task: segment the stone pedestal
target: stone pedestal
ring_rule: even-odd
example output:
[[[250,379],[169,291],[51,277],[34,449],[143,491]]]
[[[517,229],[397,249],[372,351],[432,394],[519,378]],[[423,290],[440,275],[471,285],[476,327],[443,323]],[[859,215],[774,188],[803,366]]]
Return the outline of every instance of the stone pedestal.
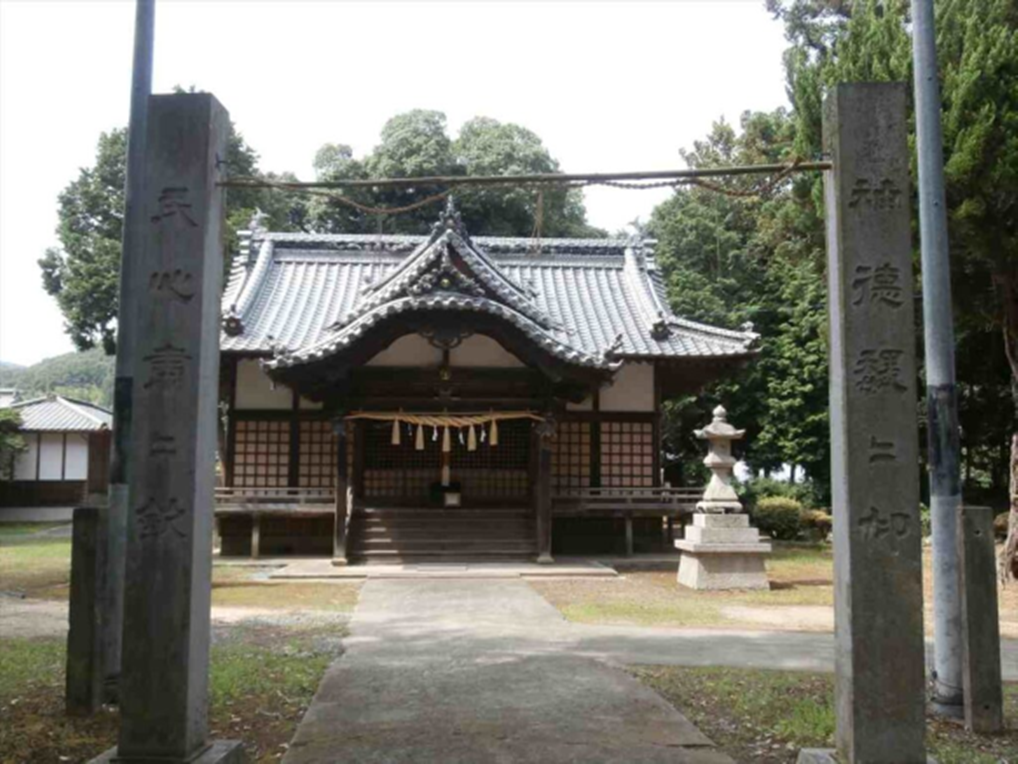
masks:
[[[720,514],[694,514],[693,524],[686,529],[685,539],[673,542],[682,553],[677,576],[678,583],[689,588],[713,590],[738,589],[769,589],[764,563],[765,555],[772,551],[771,544],[761,540],[757,529],[750,526],[749,517],[744,514],[718,515]]]

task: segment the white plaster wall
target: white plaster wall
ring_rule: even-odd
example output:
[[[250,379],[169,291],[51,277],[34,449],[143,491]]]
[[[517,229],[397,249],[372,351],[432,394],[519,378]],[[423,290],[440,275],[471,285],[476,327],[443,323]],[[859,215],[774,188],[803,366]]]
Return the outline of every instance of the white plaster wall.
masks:
[[[518,368],[525,365],[520,359],[505,349],[499,342],[485,335],[471,335],[450,351],[450,364],[455,367]]]
[[[62,480],[63,454],[63,433],[41,433],[39,477],[40,480]]]
[[[235,404],[236,408],[243,409],[277,410],[282,409],[288,410],[292,408],[292,394],[291,389],[283,385],[278,385],[273,390],[271,381],[261,368],[258,361],[253,359],[243,359],[238,361]]]
[[[302,397],[299,400],[299,408],[303,410],[319,410],[323,408],[323,404],[319,402],[312,401]]]
[[[87,436],[76,433],[68,433],[64,480],[87,480],[89,448]]]
[[[417,334],[407,334],[394,341],[391,345],[376,355],[367,362],[366,366],[403,367],[440,366],[442,359],[442,354],[441,350],[430,345],[425,338]]]
[[[618,370],[613,385],[600,389],[600,411],[653,412],[655,400],[654,389],[654,368],[652,364],[627,363]]]
[[[591,396],[589,396],[579,403],[566,402],[566,410],[573,411],[593,411],[593,400]]]
[[[18,454],[15,460],[13,478],[15,480],[36,480],[36,467],[38,455],[38,443],[39,433],[27,433],[23,436],[27,450]]]

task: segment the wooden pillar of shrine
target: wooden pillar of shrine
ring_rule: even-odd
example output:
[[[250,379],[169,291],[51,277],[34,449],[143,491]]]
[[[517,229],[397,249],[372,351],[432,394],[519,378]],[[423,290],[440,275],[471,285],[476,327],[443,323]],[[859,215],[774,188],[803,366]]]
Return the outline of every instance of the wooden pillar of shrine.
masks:
[[[534,445],[536,452],[535,506],[538,558],[538,563],[549,563],[553,561],[551,552],[552,548],[551,478],[552,450],[552,440],[555,430],[555,422],[550,416],[534,427]]]
[[[347,564],[348,527],[352,505],[352,485],[349,479],[347,451],[348,442],[346,421],[341,418],[335,423],[336,445],[335,452],[336,456],[334,485],[335,497],[334,541],[332,565],[342,566]]]

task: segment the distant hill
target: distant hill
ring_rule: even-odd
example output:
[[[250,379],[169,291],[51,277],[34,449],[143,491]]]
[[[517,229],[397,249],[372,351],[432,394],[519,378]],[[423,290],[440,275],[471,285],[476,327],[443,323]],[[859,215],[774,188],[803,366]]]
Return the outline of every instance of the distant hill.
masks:
[[[83,352],[73,352],[50,358],[28,367],[0,360],[0,388],[13,387],[18,389],[22,399],[31,398],[53,393],[86,400],[108,408],[112,405],[114,376],[114,358],[106,355],[100,348]]]

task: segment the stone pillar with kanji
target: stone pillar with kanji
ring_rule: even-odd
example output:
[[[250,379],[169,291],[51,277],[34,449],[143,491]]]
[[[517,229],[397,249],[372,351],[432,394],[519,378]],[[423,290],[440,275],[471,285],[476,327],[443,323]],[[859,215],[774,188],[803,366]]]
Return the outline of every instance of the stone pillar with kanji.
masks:
[[[208,696],[213,504],[217,419],[224,190],[218,183],[224,179],[229,121],[226,110],[208,93],[151,96],[143,188],[149,189],[144,227],[137,237],[140,251],[124,253],[139,260],[135,266],[144,276],[145,296],[138,304],[134,370],[132,444],[135,454],[130,477],[118,746],[96,760],[132,764],[234,764],[245,757],[238,741],[210,740],[208,724]]]
[[[744,437],[745,431],[734,428],[727,420],[727,412],[721,405],[714,410],[712,422],[705,428],[695,431],[697,437],[708,441],[708,454],[703,463],[712,471],[711,478],[683,539],[674,542],[681,554],[677,580],[680,585],[695,589],[769,589],[764,563],[765,556],[772,551],[770,543],[762,540],[757,529],[752,527],[732,484],[733,471],[736,461],[732,455],[731,442]]]

